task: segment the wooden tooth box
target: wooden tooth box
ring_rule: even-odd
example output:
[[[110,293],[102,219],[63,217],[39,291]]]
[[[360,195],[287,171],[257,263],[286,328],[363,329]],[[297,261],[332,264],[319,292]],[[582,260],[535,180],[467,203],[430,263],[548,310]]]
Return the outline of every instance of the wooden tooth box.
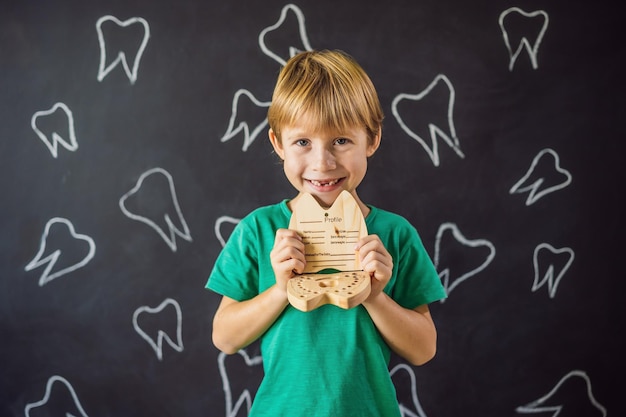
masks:
[[[354,247],[358,240],[367,235],[366,225],[361,211],[356,201],[349,192],[343,191],[329,209],[322,208],[311,194],[303,194],[293,207],[289,228],[298,232],[304,241],[306,265],[303,273],[289,280],[287,288],[289,302],[296,308],[302,311],[310,311],[324,304],[332,304],[345,309],[351,308],[363,302],[370,293],[371,287],[370,275],[361,269],[358,254]],[[324,273],[324,270],[333,270],[338,272]]]

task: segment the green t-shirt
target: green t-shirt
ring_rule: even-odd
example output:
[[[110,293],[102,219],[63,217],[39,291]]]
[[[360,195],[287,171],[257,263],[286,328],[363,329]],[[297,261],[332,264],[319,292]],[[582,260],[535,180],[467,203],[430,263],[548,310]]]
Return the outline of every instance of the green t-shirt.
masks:
[[[360,306],[347,310],[331,305],[325,305],[309,312],[302,312],[289,305],[261,338],[261,353],[263,357],[264,377],[253,402],[249,417],[274,416],[298,417],[401,416],[395,390],[389,374],[390,349],[380,335],[364,307]],[[230,298],[240,301],[252,298],[273,285],[275,281],[269,255],[273,247],[276,229],[288,227],[291,214],[286,201],[257,209],[238,223],[219,256],[207,283],[207,288]],[[371,206],[371,211],[365,219],[368,233],[378,235],[394,260],[393,274],[384,291],[402,306],[410,309],[445,298],[446,294],[436,271],[415,229],[403,217]]]

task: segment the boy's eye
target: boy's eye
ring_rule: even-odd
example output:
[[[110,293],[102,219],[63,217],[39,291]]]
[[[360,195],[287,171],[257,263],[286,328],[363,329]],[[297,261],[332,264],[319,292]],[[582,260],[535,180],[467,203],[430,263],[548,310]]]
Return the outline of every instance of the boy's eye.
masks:
[[[335,141],[336,144],[341,145],[347,144],[350,141],[346,138],[337,138]]]
[[[295,144],[298,146],[307,146],[309,142],[307,139],[299,139],[295,141]]]

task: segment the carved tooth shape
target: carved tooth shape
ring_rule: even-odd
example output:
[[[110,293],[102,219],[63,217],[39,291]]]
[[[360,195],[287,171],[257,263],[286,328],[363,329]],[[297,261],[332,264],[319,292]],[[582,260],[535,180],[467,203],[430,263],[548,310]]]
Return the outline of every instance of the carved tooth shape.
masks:
[[[303,274],[292,278],[288,283],[288,299],[293,306],[302,311],[310,311],[325,304],[332,304],[345,309],[349,309],[363,302],[371,291],[369,274],[361,270],[358,254],[353,248],[359,239],[367,235],[366,225],[359,206],[349,192],[343,191],[331,207],[326,209],[320,206],[311,194],[303,194],[294,206],[289,228],[297,231],[302,236],[305,247],[306,266]],[[332,274],[318,273],[325,270],[335,270]]]

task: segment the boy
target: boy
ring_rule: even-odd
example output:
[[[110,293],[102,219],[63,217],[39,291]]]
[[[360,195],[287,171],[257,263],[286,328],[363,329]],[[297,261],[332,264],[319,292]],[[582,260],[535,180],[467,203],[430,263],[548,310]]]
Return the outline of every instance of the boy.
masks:
[[[298,192],[296,198],[255,210],[238,224],[217,260],[206,287],[224,296],[213,320],[213,344],[224,353],[232,354],[260,338],[264,367],[264,377],[250,411],[250,416],[329,417],[360,416],[401,416],[388,368],[391,349],[415,366],[429,361],[436,352],[436,331],[427,304],[445,297],[445,291],[415,229],[402,217],[365,204],[357,197],[357,187],[365,176],[368,160],[380,145],[383,113],[374,87],[362,68],[350,57],[340,51],[309,51],[293,56],[280,72],[268,113],[269,138],[276,153],[283,161],[285,175]],[[356,244],[362,268],[371,275],[371,293],[361,305],[348,310],[326,304],[312,311],[302,312],[289,305],[287,297],[287,281],[305,269],[304,243],[296,232],[288,229],[292,206],[303,193],[311,193],[323,207],[330,207],[343,189],[350,192],[362,210],[369,235]]]

